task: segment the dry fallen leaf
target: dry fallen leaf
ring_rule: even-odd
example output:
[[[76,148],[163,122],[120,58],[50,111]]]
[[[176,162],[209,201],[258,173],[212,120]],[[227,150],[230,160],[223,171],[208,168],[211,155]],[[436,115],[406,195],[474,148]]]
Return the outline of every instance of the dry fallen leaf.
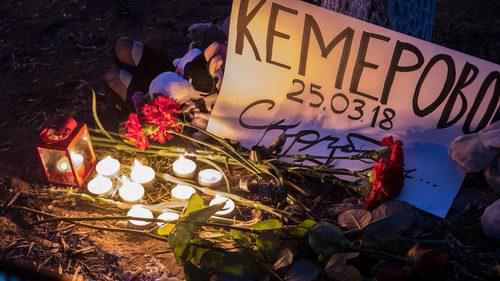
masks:
[[[363,209],[351,209],[341,213],[338,218],[339,225],[349,230],[356,230],[364,228],[368,224],[372,221],[372,215],[367,210]]]
[[[328,276],[330,278],[335,281],[355,281],[362,280],[361,274],[354,266],[346,264],[348,253],[336,253],[331,256],[325,268],[325,272]]]

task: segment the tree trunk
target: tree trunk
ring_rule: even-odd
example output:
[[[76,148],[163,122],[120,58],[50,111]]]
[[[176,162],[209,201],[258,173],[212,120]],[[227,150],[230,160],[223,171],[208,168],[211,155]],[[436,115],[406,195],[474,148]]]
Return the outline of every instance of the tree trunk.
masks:
[[[436,0],[319,0],[322,7],[371,23],[384,27],[422,39],[430,41],[432,37],[432,29],[434,24]]]

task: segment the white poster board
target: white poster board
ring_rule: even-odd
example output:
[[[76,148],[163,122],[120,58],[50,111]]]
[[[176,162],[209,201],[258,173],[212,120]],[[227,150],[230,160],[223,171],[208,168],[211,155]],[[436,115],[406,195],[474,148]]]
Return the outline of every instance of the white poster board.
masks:
[[[348,150],[381,149],[373,144],[389,134],[404,141],[405,169],[411,171],[399,198],[440,217],[445,216],[461,184],[464,175],[448,156],[448,145],[456,136],[476,131],[490,123],[498,109],[500,90],[500,66],[495,64],[393,31],[364,22],[298,0],[234,0],[232,9],[226,68],[222,88],[207,129],[220,136],[240,141],[246,148],[254,145],[264,136],[260,145],[268,145],[282,132],[287,133],[286,154],[328,155],[335,148],[335,155],[347,154]],[[367,164],[337,161],[335,166],[363,168]]]

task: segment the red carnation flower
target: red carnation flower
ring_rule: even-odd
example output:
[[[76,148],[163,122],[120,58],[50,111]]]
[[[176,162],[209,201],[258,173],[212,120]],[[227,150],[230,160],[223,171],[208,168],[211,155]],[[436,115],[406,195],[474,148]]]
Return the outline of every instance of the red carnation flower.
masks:
[[[168,140],[172,139],[172,135],[166,131],[174,131],[179,132],[182,128],[180,124],[176,121],[176,117],[181,113],[180,108],[180,104],[169,98],[162,96],[158,96],[151,103],[143,104],[141,109],[142,117],[140,117],[136,114],[130,114],[129,119],[126,124],[127,131],[126,138],[132,142],[138,149],[145,150],[149,144],[149,138],[159,143],[164,144]]]
[[[149,144],[148,138],[142,133],[142,129],[139,118],[137,114],[130,114],[125,126],[127,131],[126,136],[127,139],[133,143],[136,147],[137,148],[141,150],[145,150]]]
[[[404,184],[404,159],[402,145],[403,145],[401,141],[394,141],[392,136],[384,138],[379,145],[388,147],[391,151],[390,159],[380,159],[374,163],[373,170],[373,180],[371,193],[365,200],[365,207],[368,209],[372,209],[378,206],[386,200],[391,197],[399,195]]]
[[[147,124],[156,126],[156,131],[148,136],[158,142],[164,144],[166,140],[172,139],[172,135],[166,132],[169,130],[180,131],[181,125],[177,123],[175,118],[181,113],[180,109],[180,104],[171,99],[167,97],[162,96],[158,96],[153,100],[153,104],[145,104],[142,109],[142,113]]]

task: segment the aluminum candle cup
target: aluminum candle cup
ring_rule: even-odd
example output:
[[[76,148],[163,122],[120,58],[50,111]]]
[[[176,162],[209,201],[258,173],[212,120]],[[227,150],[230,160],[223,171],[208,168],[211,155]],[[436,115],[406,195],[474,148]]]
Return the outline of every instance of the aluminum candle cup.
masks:
[[[193,178],[195,173],[196,169],[197,166],[195,162],[182,156],[172,164],[172,168],[175,175],[179,177],[189,179]]]
[[[176,221],[179,219],[180,215],[176,213],[170,212],[165,212],[158,216],[158,219],[160,219],[164,220],[168,222]],[[157,222],[157,225],[161,227],[162,226],[166,223],[161,222]]]
[[[128,211],[127,216],[131,217],[144,218],[151,219],[154,217],[152,212],[149,210],[145,208],[140,205],[135,205]],[[129,220],[130,223],[137,226],[145,226],[151,223],[147,221],[133,220]]]
[[[118,190],[120,198],[124,201],[128,203],[135,203],[140,201],[144,195],[145,191],[143,186],[141,184],[134,182],[130,181],[126,176],[122,176],[122,185]]]
[[[87,188],[89,192],[93,195],[103,197],[110,195],[113,189],[113,185],[112,180],[108,178],[100,175],[98,175],[88,183]]]
[[[96,166],[96,172],[101,175],[103,176],[110,177],[117,177],[119,176],[120,168],[120,162],[116,159],[115,159],[110,156],[107,157],[99,161]]]
[[[235,209],[235,205],[234,201],[228,198],[219,195],[215,195],[217,196],[212,200],[210,201],[209,206],[211,206],[225,202],[225,204],[221,210],[215,213],[215,214],[220,215],[225,215],[229,214]]]
[[[191,196],[192,194],[196,193],[196,191],[193,187],[185,185],[176,185],[171,191],[172,196],[178,199],[183,200],[188,200]]]
[[[143,165],[138,161],[134,159],[134,165],[131,172],[130,176],[132,181],[141,184],[145,187],[150,187],[154,184],[155,180],[155,171],[150,167]]]
[[[198,177],[198,182],[201,186],[212,187],[219,185],[221,182],[223,177],[222,173],[217,170],[213,169],[204,169],[199,172]]]

